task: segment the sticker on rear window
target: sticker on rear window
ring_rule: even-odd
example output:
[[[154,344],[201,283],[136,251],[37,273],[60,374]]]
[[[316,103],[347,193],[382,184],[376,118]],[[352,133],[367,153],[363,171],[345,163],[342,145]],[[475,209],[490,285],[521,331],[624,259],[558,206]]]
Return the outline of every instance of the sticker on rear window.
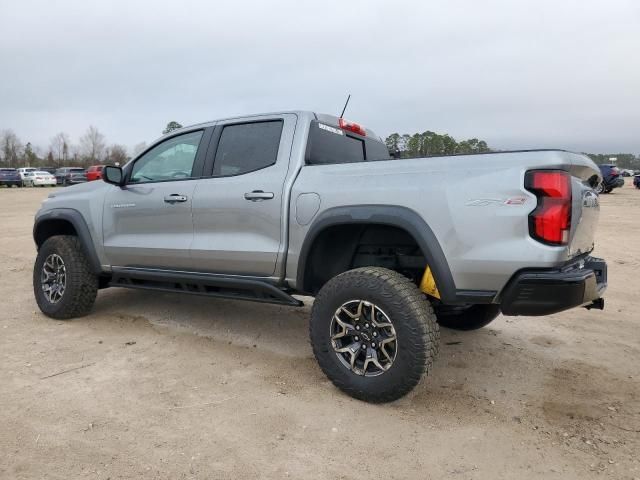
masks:
[[[319,128],[330,132],[335,134],[342,135],[344,134],[343,131],[337,128],[327,125],[320,123],[318,123]]]

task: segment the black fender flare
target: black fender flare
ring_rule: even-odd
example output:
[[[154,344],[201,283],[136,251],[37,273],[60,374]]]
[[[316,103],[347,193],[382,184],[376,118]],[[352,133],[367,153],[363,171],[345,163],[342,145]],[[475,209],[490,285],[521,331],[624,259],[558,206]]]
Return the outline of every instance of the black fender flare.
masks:
[[[447,261],[443,251],[433,231],[421,216],[409,208],[400,206],[378,205],[373,204],[330,208],[322,212],[313,222],[306,234],[299,257],[296,279],[297,289],[303,289],[306,266],[311,247],[319,234],[327,227],[346,224],[373,224],[394,226],[403,229],[413,236],[423,252],[434,277],[443,302],[447,303],[456,301],[456,287]]]
[[[33,237],[38,249],[42,242],[39,243],[39,229],[43,228],[47,222],[63,220],[69,222],[73,227],[76,232],[84,251],[89,261],[93,273],[98,274],[102,273],[101,263],[97,254],[88,225],[80,212],[74,209],[66,208],[55,208],[46,211],[36,217],[33,229]]]

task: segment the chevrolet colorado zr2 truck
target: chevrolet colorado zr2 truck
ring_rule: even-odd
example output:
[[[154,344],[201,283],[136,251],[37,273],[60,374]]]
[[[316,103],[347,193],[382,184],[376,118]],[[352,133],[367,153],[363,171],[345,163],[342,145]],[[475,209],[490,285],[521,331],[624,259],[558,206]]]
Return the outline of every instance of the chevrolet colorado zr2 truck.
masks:
[[[598,167],[586,156],[558,150],[523,151],[394,160],[379,137],[360,125],[333,116],[297,111],[225,119],[184,128],[164,136],[123,167],[105,166],[102,181],[81,184],[50,194],[36,215],[33,235],[38,251],[33,274],[34,292],[39,308],[51,318],[66,319],[89,314],[100,288],[123,287],[301,306],[294,294],[315,296],[310,323],[311,346],[322,370],[337,387],[356,398],[373,402],[389,402],[408,393],[431,368],[439,347],[439,326],[467,331],[485,326],[499,315],[548,315],[578,306],[602,308],[607,272],[605,261],[591,256],[600,200],[594,190],[602,181]]]

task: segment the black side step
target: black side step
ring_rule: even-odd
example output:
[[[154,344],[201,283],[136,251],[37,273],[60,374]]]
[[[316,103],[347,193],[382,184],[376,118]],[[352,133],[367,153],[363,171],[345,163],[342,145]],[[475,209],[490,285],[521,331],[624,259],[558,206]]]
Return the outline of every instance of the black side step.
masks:
[[[175,292],[259,302],[280,304],[292,306],[302,306],[303,303],[277,287],[262,280],[194,273],[138,269],[139,268],[114,268],[110,286],[171,292]]]

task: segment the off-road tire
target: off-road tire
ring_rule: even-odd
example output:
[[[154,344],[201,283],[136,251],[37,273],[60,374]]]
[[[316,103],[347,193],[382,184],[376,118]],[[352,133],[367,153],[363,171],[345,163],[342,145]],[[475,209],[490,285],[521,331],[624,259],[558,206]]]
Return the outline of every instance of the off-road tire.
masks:
[[[310,338],[315,357],[326,376],[340,389],[351,396],[364,401],[375,403],[389,402],[403,397],[417,385],[423,376],[428,375],[438,351],[440,336],[435,314],[425,295],[409,279],[394,271],[378,267],[365,267],[348,271],[333,278],[324,285],[316,297],[312,311],[310,326]],[[395,329],[397,340],[395,359],[387,370],[376,376],[358,375],[342,363],[333,348],[330,328],[335,313],[344,303],[354,300],[360,300],[374,304],[386,313]]]
[[[54,236],[47,239],[40,248],[34,265],[33,278],[34,295],[41,311],[49,317],[60,320],[65,320],[86,315],[91,311],[97,295],[98,285],[98,276],[92,273],[89,262],[77,237],[73,236]],[[42,271],[44,263],[50,254],[56,254],[62,258],[66,271],[66,283],[63,295],[57,303],[50,303],[43,291],[41,280]]]
[[[469,331],[479,329],[491,323],[500,313],[499,305],[489,304],[487,305],[481,304],[473,305],[464,310],[453,310],[444,308],[440,309],[436,309],[436,315],[440,326],[454,330]]]

